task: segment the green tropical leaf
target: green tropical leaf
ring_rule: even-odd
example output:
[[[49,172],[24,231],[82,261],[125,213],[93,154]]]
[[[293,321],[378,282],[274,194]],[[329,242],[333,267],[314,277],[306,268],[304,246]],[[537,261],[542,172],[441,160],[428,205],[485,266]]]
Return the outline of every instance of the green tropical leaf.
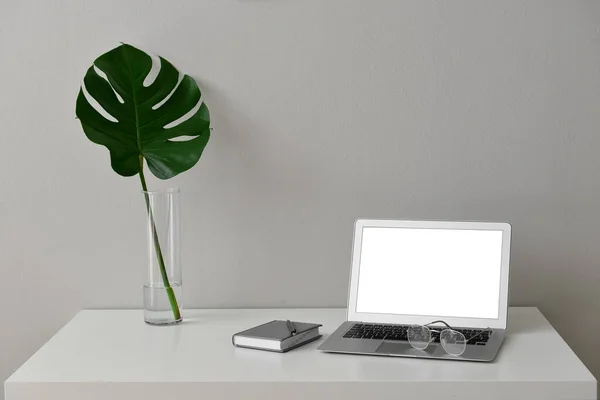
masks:
[[[76,114],[86,135],[92,142],[105,146],[109,151],[113,170],[124,177],[139,174],[143,166],[142,157],[146,159],[149,168],[155,176],[161,179],[168,179],[193,167],[198,161],[210,137],[210,119],[208,109],[201,99],[201,93],[195,81],[187,75],[180,74],[174,66],[162,57],[152,56],[130,45],[124,44],[98,57],[87,71],[76,104]]]

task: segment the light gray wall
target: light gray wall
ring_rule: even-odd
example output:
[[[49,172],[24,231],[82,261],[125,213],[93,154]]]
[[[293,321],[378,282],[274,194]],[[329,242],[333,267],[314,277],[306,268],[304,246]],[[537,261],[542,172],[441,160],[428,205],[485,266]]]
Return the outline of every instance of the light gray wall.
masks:
[[[3,1],[0,10],[0,305],[0,381],[4,379],[82,307],[140,307],[145,264],[144,209],[137,178],[124,179],[111,172],[107,150],[88,142],[73,114],[80,79],[94,58],[123,40],[165,57],[199,81],[213,117],[214,136],[197,168],[167,183],[183,191],[186,305],[198,307],[245,307],[344,306],[346,299],[352,224],[357,216],[510,221],[514,228],[510,303],[538,306],[596,375],[600,374],[600,352],[596,334],[600,328],[600,211],[600,160],[596,154],[600,143],[600,3],[581,1],[387,1],[331,0],[39,1]]]

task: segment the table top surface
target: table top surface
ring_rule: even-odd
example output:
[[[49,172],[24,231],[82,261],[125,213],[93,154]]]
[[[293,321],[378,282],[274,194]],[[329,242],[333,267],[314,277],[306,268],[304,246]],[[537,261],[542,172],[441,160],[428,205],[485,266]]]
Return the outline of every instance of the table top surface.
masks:
[[[495,361],[490,363],[459,362],[405,358],[335,354],[323,353],[315,350],[323,339],[283,354],[234,347],[231,342],[232,334],[274,319],[289,319],[323,324],[322,332],[325,337],[334,331],[345,319],[345,309],[310,309],[188,310],[184,312],[185,322],[176,326],[157,327],[144,324],[142,310],[83,310],[51,339],[30,359],[8,379],[7,383],[34,382],[434,382],[480,382],[484,381],[515,382],[596,382],[592,375],[548,322],[537,308],[513,308],[509,312],[509,327],[507,337]]]

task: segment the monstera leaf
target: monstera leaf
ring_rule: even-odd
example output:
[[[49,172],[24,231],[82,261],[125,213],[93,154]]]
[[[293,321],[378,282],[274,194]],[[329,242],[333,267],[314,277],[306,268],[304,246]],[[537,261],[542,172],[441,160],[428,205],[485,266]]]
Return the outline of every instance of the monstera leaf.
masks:
[[[132,46],[123,44],[118,47],[98,57],[87,71],[76,104],[76,114],[87,137],[92,141],[108,148],[113,170],[124,177],[138,174],[145,197],[147,211],[152,225],[152,237],[162,279],[173,313],[174,321],[181,321],[181,315],[176,297],[169,281],[147,192],[147,187],[144,175],[144,158],[155,177],[167,179],[191,168],[197,163],[209,139],[210,134],[208,109],[201,99],[201,92],[193,79],[178,72],[172,64],[160,57],[151,56]]]
[[[180,74],[174,66],[162,57],[152,56],[130,45],[124,44],[98,57],[87,71],[76,104],[76,114],[88,139],[109,149],[113,171],[123,176],[143,175],[143,158],[151,171],[159,179],[167,179],[191,168],[197,163],[209,139],[210,129],[209,111],[201,99],[201,92],[193,79],[187,75]]]

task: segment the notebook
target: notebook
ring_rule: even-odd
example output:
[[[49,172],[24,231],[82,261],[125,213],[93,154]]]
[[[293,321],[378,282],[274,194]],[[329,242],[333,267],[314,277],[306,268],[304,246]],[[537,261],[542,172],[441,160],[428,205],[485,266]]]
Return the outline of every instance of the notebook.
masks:
[[[318,324],[279,320],[275,320],[238,333],[233,336],[232,341],[235,346],[277,352],[285,352],[293,349],[320,338],[319,327],[323,325]]]

